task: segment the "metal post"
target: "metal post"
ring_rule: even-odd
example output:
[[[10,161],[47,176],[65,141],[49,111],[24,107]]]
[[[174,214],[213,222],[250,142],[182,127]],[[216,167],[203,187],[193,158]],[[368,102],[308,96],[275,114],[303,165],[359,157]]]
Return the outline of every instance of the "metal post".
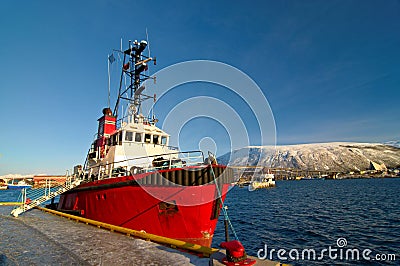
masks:
[[[51,190],[51,179],[49,179],[48,182],[48,195],[46,196],[50,196]]]
[[[99,166],[98,179],[99,180],[100,180],[101,168],[103,167]]]
[[[229,233],[228,220],[225,219],[224,221],[225,231],[225,242],[229,242]]]
[[[109,168],[109,178],[113,177],[112,176],[112,172],[113,168],[111,163],[109,164],[108,165],[108,161],[106,161],[107,165]]]
[[[23,207],[25,207],[26,197],[26,188],[23,188],[22,191],[22,201]]]
[[[111,165],[110,170],[110,179],[112,176],[112,171],[114,168],[114,161]]]

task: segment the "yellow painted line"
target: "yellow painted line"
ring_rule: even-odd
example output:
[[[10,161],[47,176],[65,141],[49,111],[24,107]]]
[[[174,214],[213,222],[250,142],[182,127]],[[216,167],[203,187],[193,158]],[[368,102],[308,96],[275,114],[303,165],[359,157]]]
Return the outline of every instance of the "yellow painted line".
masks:
[[[40,210],[57,215],[70,219],[76,220],[77,222],[81,222],[103,228],[113,231],[125,234],[128,236],[131,236],[170,246],[172,248],[188,250],[198,253],[202,254],[208,257],[212,254],[219,251],[218,249],[202,246],[197,244],[189,243],[184,241],[173,239],[144,232],[113,225],[85,218],[72,215],[49,209],[37,206],[39,207],[35,207]]]
[[[20,202],[0,202],[0,206],[15,206],[22,205],[22,203]]]

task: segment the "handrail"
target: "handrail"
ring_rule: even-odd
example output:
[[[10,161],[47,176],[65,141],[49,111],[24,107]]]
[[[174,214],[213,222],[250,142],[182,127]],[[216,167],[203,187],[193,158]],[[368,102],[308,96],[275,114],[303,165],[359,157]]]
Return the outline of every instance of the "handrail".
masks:
[[[202,151],[194,151],[176,152],[160,154],[149,156],[145,156],[130,158],[123,160],[108,163],[108,162],[103,163],[90,167],[88,167],[86,163],[84,170],[88,176],[91,176],[93,172],[97,175],[97,179],[109,178],[115,176],[113,175],[117,176],[124,173],[125,174],[129,172],[131,167],[136,167],[140,168],[140,172],[147,172],[156,171],[164,169],[178,168],[180,167],[200,165],[204,162],[204,155]],[[155,166],[149,167],[149,163],[152,163],[152,160],[159,158],[164,156],[168,158],[162,158],[164,159],[157,162],[168,162],[168,166]],[[190,156],[193,153],[198,153],[199,155]],[[148,160],[145,162],[139,162],[144,159]],[[117,166],[124,163],[127,163],[127,165]],[[116,169],[120,169],[118,172],[114,173]],[[173,158],[174,155],[179,155],[175,158]],[[175,160],[180,160],[179,162],[175,162]],[[135,162],[136,160],[136,164],[131,162]],[[90,174],[87,172],[90,171]]]
[[[197,151],[190,151],[180,152],[182,151],[172,153],[168,153],[160,154],[149,156],[144,156],[132,158],[123,160],[105,164],[106,165],[110,164],[114,164],[128,161],[132,160],[143,159],[155,157],[157,157],[169,155],[183,154],[190,153],[200,152],[204,162],[204,155],[202,151],[195,150]],[[199,155],[198,157],[200,157]]]
[[[82,180],[77,178],[72,179],[72,176],[67,176],[65,182],[61,185],[51,187],[51,181],[46,179],[46,183],[44,187],[37,189],[23,189],[20,196],[21,202],[20,206],[12,210],[11,214],[16,217],[20,214],[33,208],[63,193],[68,190],[72,189],[80,184]]]

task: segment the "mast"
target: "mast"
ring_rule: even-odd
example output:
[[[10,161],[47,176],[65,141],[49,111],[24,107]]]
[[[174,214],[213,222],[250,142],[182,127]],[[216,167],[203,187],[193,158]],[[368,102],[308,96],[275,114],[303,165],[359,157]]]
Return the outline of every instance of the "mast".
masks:
[[[142,55],[148,44],[147,41],[143,40],[139,42],[136,40],[133,42],[129,40],[129,48],[124,51],[117,51],[124,54],[122,66],[117,100],[114,108],[113,115],[117,118],[121,100],[124,100],[128,102],[129,108],[135,122],[136,122],[141,111],[141,103],[145,100],[156,97],[146,95],[142,93],[145,88],[142,84],[145,80],[151,79],[155,80],[156,78],[142,73],[148,69],[148,62],[153,61],[156,65],[156,59],[149,56]],[[129,80],[128,84],[124,89],[123,82],[125,77]],[[152,118],[152,121],[147,121],[154,123],[156,119]]]

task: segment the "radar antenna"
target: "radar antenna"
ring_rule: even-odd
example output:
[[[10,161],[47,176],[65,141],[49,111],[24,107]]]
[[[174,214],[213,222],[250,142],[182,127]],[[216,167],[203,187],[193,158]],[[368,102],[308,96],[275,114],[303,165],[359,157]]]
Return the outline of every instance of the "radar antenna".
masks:
[[[124,100],[128,102],[130,112],[136,122],[141,110],[141,103],[148,99],[154,99],[154,96],[151,96],[143,94],[145,87],[142,83],[149,79],[155,80],[155,77],[151,76],[144,71],[148,71],[148,64],[151,60],[155,63],[155,58],[150,57],[150,49],[149,51],[148,56],[143,55],[144,50],[149,48],[148,41],[143,40],[139,42],[137,40],[133,41],[129,40],[129,47],[125,50],[120,50],[116,51],[124,55],[123,56],[121,74],[117,100],[112,114],[117,117],[119,110],[121,100]],[[127,85],[123,87],[123,80],[125,76],[129,81]],[[146,28],[146,37],[148,32]],[[153,124],[155,119],[152,119]]]

